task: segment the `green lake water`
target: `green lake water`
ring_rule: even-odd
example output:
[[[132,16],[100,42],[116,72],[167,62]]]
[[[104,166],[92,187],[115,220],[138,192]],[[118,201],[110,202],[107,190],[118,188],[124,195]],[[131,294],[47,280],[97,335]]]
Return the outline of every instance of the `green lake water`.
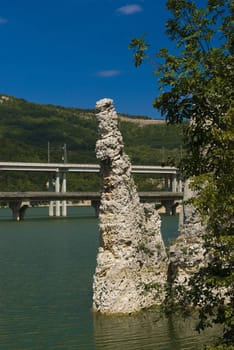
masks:
[[[28,208],[25,221],[20,222],[11,221],[11,212],[7,209],[0,209],[0,350],[121,350],[194,350],[202,348],[202,344],[216,334],[215,330],[210,329],[205,333],[199,334],[194,331],[195,323],[195,317],[184,320],[176,316],[170,319],[161,317],[156,311],[148,310],[135,315],[120,317],[113,317],[93,314],[91,309],[92,303],[92,279],[95,268],[99,237],[98,232],[98,219],[94,217],[94,211],[90,207],[68,208],[68,218],[47,218],[48,208]],[[164,238],[166,242],[176,236],[177,217],[162,216]]]

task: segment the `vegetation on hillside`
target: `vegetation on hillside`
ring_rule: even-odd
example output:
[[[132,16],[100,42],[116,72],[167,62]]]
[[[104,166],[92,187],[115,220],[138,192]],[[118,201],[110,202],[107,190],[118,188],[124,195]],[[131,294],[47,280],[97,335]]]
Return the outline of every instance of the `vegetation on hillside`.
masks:
[[[37,104],[9,96],[0,95],[0,161],[48,162],[60,162],[64,162],[64,144],[66,144],[67,152],[67,162],[72,163],[97,163],[95,152],[95,145],[97,138],[97,124],[94,110],[85,110],[73,108],[66,108],[58,106]],[[122,121],[120,117],[120,126],[125,144],[125,151],[130,157],[133,164],[178,164],[182,154],[182,127],[168,126],[164,123],[142,126],[137,123]],[[48,175],[44,174],[1,172],[0,177],[0,190],[45,190],[45,185],[48,180]],[[68,189],[76,191],[85,190],[98,190],[99,186],[98,176],[94,174],[68,174]],[[147,181],[142,181],[143,175],[139,182],[141,189],[148,187]],[[136,120],[142,119],[138,115]],[[145,183],[145,187],[141,187],[143,182]]]

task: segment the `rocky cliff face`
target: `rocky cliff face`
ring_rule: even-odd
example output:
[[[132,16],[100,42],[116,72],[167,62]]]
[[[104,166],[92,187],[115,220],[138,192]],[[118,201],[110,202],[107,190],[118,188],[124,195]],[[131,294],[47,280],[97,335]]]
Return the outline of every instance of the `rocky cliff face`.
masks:
[[[160,217],[152,204],[141,204],[131,173],[131,164],[128,157],[125,153],[122,137],[118,127],[118,118],[111,99],[104,99],[96,102],[99,138],[96,144],[96,156],[100,160],[101,172],[101,200],[99,216],[100,244],[97,259],[97,265],[93,285],[93,310],[103,313],[132,313],[156,304],[160,304],[164,298],[164,286],[166,282],[168,261],[160,229],[161,224]]]

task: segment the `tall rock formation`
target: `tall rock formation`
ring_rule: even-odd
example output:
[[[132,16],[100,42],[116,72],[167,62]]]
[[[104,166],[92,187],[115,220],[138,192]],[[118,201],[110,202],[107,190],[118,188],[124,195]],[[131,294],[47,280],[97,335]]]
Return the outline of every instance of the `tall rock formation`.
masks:
[[[98,312],[111,314],[116,313],[132,313],[162,302],[165,294],[164,289],[167,278],[167,271],[168,261],[160,230],[161,222],[159,215],[152,204],[141,204],[134,181],[131,175],[131,163],[124,151],[123,139],[118,128],[118,118],[111,99],[102,99],[96,103],[99,138],[96,144],[96,156],[100,160],[101,172],[101,199],[99,215],[100,247],[98,252],[96,269],[93,284],[93,310]]]

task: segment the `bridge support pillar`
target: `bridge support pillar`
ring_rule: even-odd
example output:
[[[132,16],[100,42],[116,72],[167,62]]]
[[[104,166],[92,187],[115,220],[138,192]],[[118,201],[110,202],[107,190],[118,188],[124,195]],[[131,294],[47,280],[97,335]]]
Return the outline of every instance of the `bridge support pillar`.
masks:
[[[53,217],[54,215],[54,201],[50,201],[49,204],[49,217]],[[48,184],[48,190],[52,192],[53,190],[53,178],[52,174],[50,174]]]
[[[95,210],[95,214],[97,218],[99,215],[100,200],[92,200],[91,203],[92,206]]]
[[[28,209],[28,204],[20,200],[16,201],[14,201],[9,203],[9,208],[12,210],[13,220],[18,221],[20,221],[24,219],[25,214],[27,207]]]
[[[54,201],[50,201],[49,204],[49,216],[52,217],[54,216],[54,207],[55,209],[55,216],[58,217],[62,216],[65,217],[67,216],[67,201],[65,200],[61,201],[58,200]],[[54,185],[53,183],[52,175],[50,175],[48,189],[49,187],[49,191],[53,191],[54,186],[55,186],[55,192],[57,193],[61,192],[65,193],[67,189],[66,186],[66,173],[62,172],[62,183],[60,183],[61,177],[61,172],[57,171],[56,173],[56,177]]]
[[[171,177],[171,188],[172,192],[176,192],[177,188],[177,179],[175,174],[172,174]]]
[[[61,192],[66,192],[66,173],[63,173],[62,176],[62,183]],[[62,200],[62,216],[65,217],[67,216],[67,203],[65,199],[63,202]]]
[[[162,200],[161,204],[162,202],[162,204],[165,208],[165,213],[168,215],[175,215],[176,213],[176,211],[177,203],[176,203],[173,201],[164,201]]]
[[[54,215],[54,203],[55,202],[51,201],[49,203],[49,217],[53,217]]]
[[[55,188],[55,192],[60,192],[60,174],[58,171],[56,174]],[[59,217],[60,215],[60,201],[56,201],[55,204],[56,202],[55,206],[56,208],[55,213],[56,217]]]
[[[165,174],[164,178],[164,182],[165,190],[169,190],[169,175],[167,174]]]
[[[178,177],[178,190],[177,188],[178,192],[182,192],[183,191],[182,186],[182,180],[180,174]]]

